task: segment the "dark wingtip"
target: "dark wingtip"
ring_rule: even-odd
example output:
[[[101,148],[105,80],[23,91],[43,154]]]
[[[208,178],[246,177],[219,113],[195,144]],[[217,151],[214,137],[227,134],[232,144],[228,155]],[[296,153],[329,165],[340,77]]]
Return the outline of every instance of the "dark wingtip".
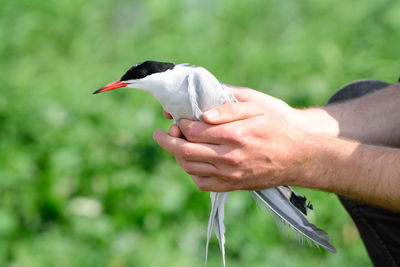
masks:
[[[289,200],[291,203],[293,205],[300,211],[305,215],[307,215],[307,211],[306,207],[309,207],[306,204],[306,197],[304,196],[297,196],[293,193],[292,193]],[[310,202],[309,204],[311,204]]]

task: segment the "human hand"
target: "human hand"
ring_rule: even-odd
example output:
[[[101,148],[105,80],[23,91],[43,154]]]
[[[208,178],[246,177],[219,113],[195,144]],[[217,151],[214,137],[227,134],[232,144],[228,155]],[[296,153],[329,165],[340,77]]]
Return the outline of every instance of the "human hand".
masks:
[[[201,190],[212,191],[229,191],[242,189],[255,190],[286,184],[293,184],[295,160],[302,134],[288,123],[292,109],[284,102],[269,96],[250,89],[239,89],[231,88],[239,101],[247,101],[240,103],[228,103],[212,110],[217,112],[216,116],[211,116],[214,112],[206,112],[203,116],[205,122],[181,120],[180,124],[181,132],[175,124],[170,129],[169,134],[159,130],[154,133],[155,140],[166,150],[175,155],[177,161],[182,167],[190,175]],[[184,134],[186,140],[182,139]]]
[[[240,102],[254,102],[259,104],[267,110],[275,113],[279,113],[279,115],[284,117],[288,122],[293,125],[297,125],[298,118],[301,111],[291,108],[288,104],[281,100],[276,98],[260,92],[246,87],[242,87],[226,84],[223,85],[227,86],[238,100]],[[173,119],[171,115],[163,109],[163,116],[168,119]]]

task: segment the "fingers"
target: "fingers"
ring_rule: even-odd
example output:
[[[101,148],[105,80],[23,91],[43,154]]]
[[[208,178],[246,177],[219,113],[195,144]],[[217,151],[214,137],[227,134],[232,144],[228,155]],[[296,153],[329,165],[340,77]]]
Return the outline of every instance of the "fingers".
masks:
[[[173,137],[180,138],[184,137],[183,136],[182,132],[181,131],[177,125],[173,124],[170,128],[169,131],[169,135]]]
[[[210,144],[202,144],[192,143],[185,140],[181,138],[177,138],[169,135],[165,132],[161,130],[154,131],[153,137],[158,144],[165,150],[174,155],[185,160],[190,161],[199,161],[208,163],[212,163],[218,155],[217,150],[217,146]]]
[[[226,84],[223,85],[227,86],[234,95],[240,102],[244,102],[255,101],[255,102],[259,101],[260,96],[264,94],[250,88],[237,86]]]
[[[276,105],[277,101],[282,103],[283,101],[264,93],[255,90],[250,88],[236,86],[230,85],[226,85],[240,102],[256,102],[271,105]]]
[[[217,168],[214,164],[220,161],[221,154],[218,150],[219,146],[208,144],[202,144],[192,143],[180,138],[173,137],[161,130],[157,130],[153,135],[158,144],[167,151],[175,155],[177,161],[182,168],[189,174],[190,174],[200,190],[207,191],[224,192],[238,189],[231,183],[226,181],[226,175]],[[224,161],[232,161],[228,159],[233,157],[232,156],[223,158]]]
[[[192,175],[191,177],[192,179],[196,184],[199,188],[199,189],[203,191],[224,192],[235,190],[235,188],[228,185],[224,183],[221,183],[218,178],[211,176],[200,176]]]
[[[232,94],[236,97],[239,102],[248,102],[253,101],[255,102],[260,101],[260,97],[262,97],[263,93],[253,90],[254,89],[244,88],[232,87],[231,90]]]
[[[264,110],[257,104],[252,102],[245,102],[241,103],[227,103],[221,106],[206,112],[203,116],[207,122],[193,121],[182,119],[179,122],[179,126],[181,131],[188,141],[199,143],[205,143],[219,145],[232,143],[241,144],[243,140],[241,133],[245,131],[242,127],[232,123],[237,121],[256,117],[264,114]],[[208,123],[214,124],[212,126]]]
[[[246,119],[252,117],[258,116],[264,114],[263,110],[257,103],[253,102],[244,102],[240,103],[227,103],[216,108],[206,111],[203,115],[204,120],[208,123],[213,124],[219,124],[226,123],[234,121]]]
[[[196,156],[196,152],[200,151],[197,146],[191,147],[191,145],[197,145],[180,138],[175,138],[160,130],[157,130],[154,134],[154,138],[160,145],[162,147],[169,152],[174,154],[179,164],[192,178],[201,191],[207,191],[224,192],[234,190],[234,188],[223,182],[218,177],[217,179],[219,173],[217,168],[212,163],[216,153],[213,151],[211,156],[206,156],[208,160],[211,159],[211,162],[205,162],[203,156],[210,152],[207,148],[202,152],[207,151],[205,154],[200,157]],[[185,146],[189,147],[189,150],[185,149]],[[194,153],[189,151],[193,149]],[[186,145],[190,143],[190,146]]]
[[[176,158],[179,164],[184,170],[184,171],[190,175],[201,176],[211,176],[215,175],[218,171],[216,167],[213,164],[209,163],[190,161],[184,160],[180,158]]]
[[[229,84],[223,83],[224,86],[227,87],[232,90],[235,89],[240,90],[249,89],[251,88],[239,86]]]
[[[179,126],[181,131],[186,138],[188,140],[192,142],[201,143],[215,144],[216,145],[221,144],[226,136],[226,131],[224,130],[225,126],[221,125],[211,125],[204,122],[198,121],[193,121],[185,119],[181,119],[179,122]]]

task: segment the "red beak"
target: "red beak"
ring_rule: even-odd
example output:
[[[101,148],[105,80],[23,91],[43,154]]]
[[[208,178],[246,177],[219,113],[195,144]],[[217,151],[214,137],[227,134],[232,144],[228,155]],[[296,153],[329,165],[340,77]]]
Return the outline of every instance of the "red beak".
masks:
[[[126,83],[122,82],[118,80],[113,82],[112,82],[100,88],[94,92],[92,93],[95,94],[96,94],[107,91],[114,90],[114,89],[126,87],[128,83]]]

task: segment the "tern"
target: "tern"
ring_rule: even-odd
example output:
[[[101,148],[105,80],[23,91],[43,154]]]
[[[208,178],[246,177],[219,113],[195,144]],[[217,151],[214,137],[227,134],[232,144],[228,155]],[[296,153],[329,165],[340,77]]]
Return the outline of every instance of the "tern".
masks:
[[[203,112],[229,102],[238,102],[227,86],[221,83],[208,71],[202,67],[191,66],[187,64],[178,64],[154,61],[146,61],[132,66],[121,78],[102,87],[92,94],[96,94],[120,88],[131,88],[143,90],[153,95],[160,103],[166,112],[170,113],[178,126],[181,118],[201,121]],[[327,233],[309,222],[306,218],[308,208],[312,209],[312,204],[306,204],[306,198],[301,196],[288,186],[278,186],[278,187],[255,191],[249,191],[259,205],[259,200],[264,203],[268,212],[272,211],[271,215],[274,219],[273,213],[282,223],[294,229],[308,240],[311,245],[310,239],[318,247],[319,245],[335,254],[336,250],[329,242],[329,237]],[[213,226],[218,239],[224,265],[225,267],[225,251],[224,246],[225,242],[224,212],[224,206],[230,192],[210,192],[211,210],[207,229],[206,260],[207,262],[208,248]]]

